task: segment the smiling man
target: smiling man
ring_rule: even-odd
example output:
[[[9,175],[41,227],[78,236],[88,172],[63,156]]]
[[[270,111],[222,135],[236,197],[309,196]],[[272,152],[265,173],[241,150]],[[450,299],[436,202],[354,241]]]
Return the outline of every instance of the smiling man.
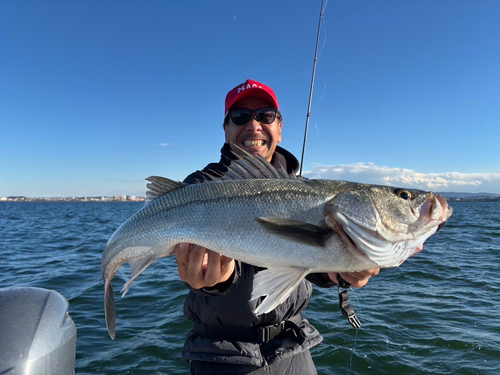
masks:
[[[254,156],[260,155],[271,162],[278,143],[282,140],[281,129],[282,131],[282,119],[277,99],[272,90],[267,86],[255,81],[249,80],[244,84],[230,91],[226,97],[225,106],[225,116],[224,127],[226,144],[235,144]],[[237,149],[233,152],[240,153]]]
[[[191,362],[191,374],[273,374],[304,375],[317,374],[309,349],[322,341],[321,334],[301,315],[313,293],[310,281],[320,287],[330,288],[337,285],[337,274],[309,274],[283,303],[268,313],[256,316],[253,312],[259,300],[250,301],[254,276],[261,268],[230,259],[203,247],[192,244],[177,244],[175,251],[179,276],[191,291],[185,301],[184,313],[193,323],[193,328],[187,335],[182,358]],[[226,96],[224,125],[225,143],[221,150],[221,161],[206,166],[203,170],[192,173],[183,181],[190,184],[206,182],[206,176],[216,176],[227,171],[227,167],[243,150],[253,155],[260,155],[265,158],[276,168],[284,168],[289,173],[297,173],[299,166],[298,160],[288,151],[278,146],[282,139],[282,118],[275,93],[270,87],[253,80],[248,80],[230,91]],[[364,286],[371,276],[378,274],[379,269],[361,272],[340,274],[344,280],[356,287]]]

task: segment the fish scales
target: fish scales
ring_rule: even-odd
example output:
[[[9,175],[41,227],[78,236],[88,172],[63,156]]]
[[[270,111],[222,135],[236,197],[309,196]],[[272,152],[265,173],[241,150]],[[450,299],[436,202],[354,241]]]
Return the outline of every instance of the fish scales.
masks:
[[[244,168],[232,170],[226,176],[201,184],[187,185],[159,177],[149,177],[151,189],[148,193],[148,204],[118,228],[108,242],[102,258],[102,272],[105,285],[105,310],[109,334],[114,338],[116,321],[111,282],[119,268],[128,261],[132,276],[123,289],[125,295],[135,279],[157,259],[172,255],[176,244],[185,242],[199,245],[246,263],[269,268],[254,275],[254,286],[251,299],[267,296],[255,310],[256,315],[268,312],[284,301],[304,276],[312,272],[350,272],[379,267],[395,267],[420,250],[423,242],[440,228],[452,214],[452,210],[441,196],[422,191],[331,180],[300,180],[287,176],[282,170],[278,175],[266,159],[247,157],[233,162]],[[246,176],[244,170],[254,170],[255,175]],[[266,168],[270,170],[270,178],[266,176]]]
[[[159,257],[170,255],[174,245],[180,242],[186,242],[198,244],[248,263],[291,265],[299,266],[304,253],[303,247],[279,237],[269,235],[255,219],[259,217],[278,217],[317,224],[323,219],[322,205],[332,198],[334,194],[316,189],[314,185],[322,185],[296,180],[269,180],[258,180],[215,181],[211,183],[193,185],[176,190],[153,201],[117,230],[116,237],[112,237],[109,246],[119,237],[122,246],[116,251],[121,251],[125,247],[151,246]],[[309,254],[310,263],[324,264],[323,256],[315,262],[314,254]],[[140,234],[131,236],[125,234],[136,233],[137,222],[143,229]],[[310,251],[315,251],[319,256],[325,252],[311,246]],[[246,253],[250,243],[253,253]],[[292,250],[299,258],[291,256]],[[280,252],[273,252],[274,248]],[[242,226],[245,230],[242,234]]]

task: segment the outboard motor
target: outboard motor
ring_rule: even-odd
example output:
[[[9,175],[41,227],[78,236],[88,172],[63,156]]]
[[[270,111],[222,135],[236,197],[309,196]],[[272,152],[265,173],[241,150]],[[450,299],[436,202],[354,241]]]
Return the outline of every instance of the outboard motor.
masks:
[[[37,374],[56,375],[67,375],[75,373],[76,338],[76,327],[68,312],[69,303],[62,295],[53,290],[28,287],[18,288],[0,289],[0,375],[33,375]]]

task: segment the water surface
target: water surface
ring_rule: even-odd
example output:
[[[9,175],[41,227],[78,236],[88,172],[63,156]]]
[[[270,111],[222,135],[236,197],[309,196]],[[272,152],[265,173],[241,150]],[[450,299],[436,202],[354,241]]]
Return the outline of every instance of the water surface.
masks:
[[[458,202],[452,204],[454,213],[448,224],[425,244],[424,251],[409,259],[399,268],[385,269],[365,287],[351,292],[351,302],[363,326],[357,333],[342,316],[338,308],[337,289],[316,289],[305,315],[324,336],[324,342],[311,350],[320,374],[378,374],[498,374],[500,366],[500,280],[498,273],[500,262],[500,203]],[[140,276],[124,299],[116,295],[117,321],[117,337],[114,341],[109,338],[104,320],[103,291],[100,262],[102,252],[108,239],[117,227],[141,207],[143,203],[115,202],[0,202],[0,287],[31,286],[57,290],[69,300],[71,315],[78,329],[76,366],[76,374],[188,374],[189,366],[180,360],[183,342],[191,323],[182,315],[182,305],[187,291],[177,275],[174,259],[161,259]],[[122,266],[113,283],[118,285],[127,279],[127,270]]]

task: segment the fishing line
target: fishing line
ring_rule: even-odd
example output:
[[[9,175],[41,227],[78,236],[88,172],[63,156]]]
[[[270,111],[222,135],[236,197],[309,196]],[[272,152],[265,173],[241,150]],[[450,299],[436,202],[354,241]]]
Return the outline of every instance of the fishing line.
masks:
[[[318,60],[319,60],[325,47],[327,38],[327,34],[326,21],[325,17],[323,15],[322,29],[323,27],[323,41],[322,46],[318,54]],[[322,74],[324,84],[323,87],[323,91],[320,96],[320,98],[316,101],[315,105],[318,105],[324,96],[326,92],[326,86],[327,88],[326,80],[326,76],[323,67],[320,66],[321,76]],[[328,4],[328,0],[327,0],[325,5],[323,9],[323,11],[325,10]]]
[[[306,120],[302,153],[299,174],[301,177],[303,168],[305,151],[306,144],[309,125],[309,121],[311,114],[311,108],[312,100],[314,89],[314,84],[316,69],[318,58],[318,51],[320,34],[321,28],[321,24],[323,17],[324,12],[326,8],[328,1],[326,3],[322,0],[321,5],[316,42],[315,54],[314,58],[312,75],[310,92]],[[349,362],[348,375],[350,375],[352,371],[352,362],[357,343],[358,329],[355,329],[355,335],[353,347],[349,358]],[[324,95],[326,91],[326,79],[322,68],[322,72],[324,79],[324,89],[322,94],[316,104],[320,102]],[[323,50],[326,44],[326,32],[321,49],[320,54]],[[319,138],[319,133],[316,120],[315,121],[316,128]],[[355,296],[356,300],[359,306],[359,301],[356,294]],[[348,289],[353,293],[355,292],[349,287]]]
[[[327,35],[326,18],[323,16],[322,28],[323,30],[323,42],[318,54],[318,62],[326,45]],[[322,66],[320,66],[320,69],[321,75],[323,79],[323,89],[319,98],[314,104],[316,106],[321,102],[326,93],[327,84],[326,81],[326,76],[324,70]],[[318,123],[314,117],[312,117],[312,118],[314,122],[314,126],[316,131],[317,139],[321,139],[319,130]],[[323,13],[328,4],[328,0],[327,0],[324,6],[323,11]],[[311,112],[311,116],[313,115]]]
[[[309,124],[309,120],[311,113],[311,107],[314,88],[314,83],[316,67],[317,62],[318,58],[318,52],[320,33],[321,27],[321,23],[323,16],[324,8],[325,10],[324,4],[324,0],[322,0],[317,33],[315,53],[313,67],[312,75],[310,92],[308,105],[308,109],[306,119],[304,138],[302,153],[300,165],[299,175],[302,175],[303,163],[304,159],[305,149]]]
[[[327,35],[325,30],[324,36],[323,43],[319,52],[318,56],[320,56],[326,44]],[[325,11],[328,4],[328,0],[326,0],[326,4],[325,2],[323,9],[322,7],[322,13],[324,14]],[[323,20],[323,22],[325,28],[325,24]],[[324,16],[323,17],[324,19]]]
[[[323,91],[320,97],[316,103],[316,105],[319,104],[326,92],[327,83],[326,82],[326,76],[325,76],[323,68],[321,68],[321,74],[322,72],[324,82]],[[314,123],[316,131],[317,137],[319,140],[320,138],[320,136],[318,124],[316,120],[317,119],[314,119]]]
[[[349,363],[348,374],[346,375],[350,375],[352,370],[352,363],[353,357],[357,344],[358,333],[358,329],[355,329],[355,335],[353,347],[350,354]],[[357,309],[358,311],[362,310],[359,308],[359,300],[353,288],[349,288],[349,290],[355,298],[358,306],[357,305]]]

